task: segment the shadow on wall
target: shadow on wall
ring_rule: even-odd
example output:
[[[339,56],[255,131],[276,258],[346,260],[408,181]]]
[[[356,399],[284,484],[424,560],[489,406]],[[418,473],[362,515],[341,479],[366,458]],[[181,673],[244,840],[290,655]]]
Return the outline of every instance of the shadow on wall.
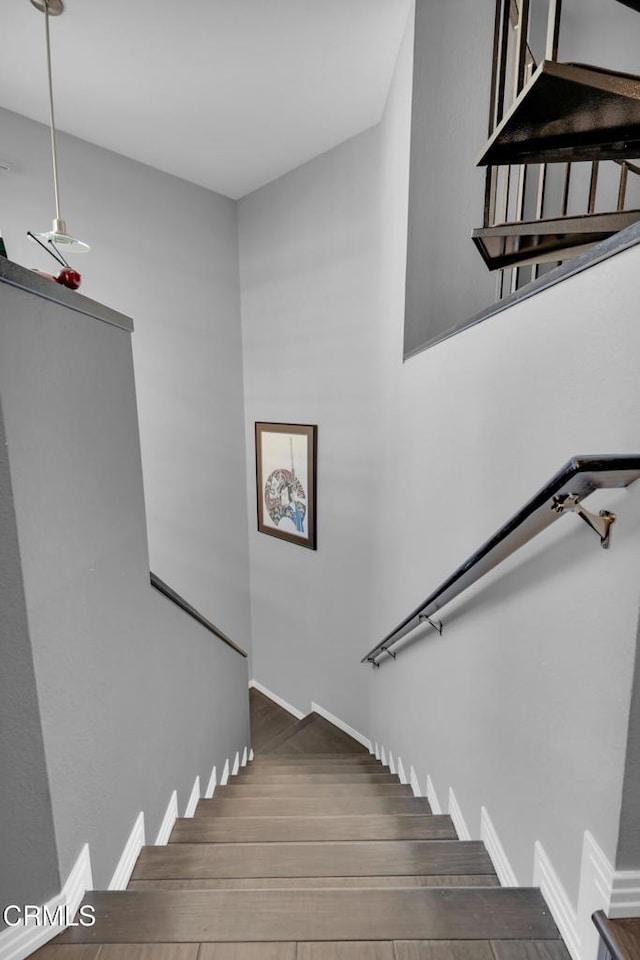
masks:
[[[498,568],[490,573],[461,598],[434,615],[434,619],[440,619],[446,629],[472,611],[477,613],[480,608],[484,612],[501,607],[506,597],[511,599],[530,592],[533,584],[540,586],[557,578],[559,570],[589,562],[590,551],[585,548],[585,537],[593,537],[593,550],[600,549],[594,536],[580,525],[565,531],[565,536],[538,549],[534,555],[516,561],[510,560],[511,569]],[[417,629],[402,642],[392,647],[395,653],[403,652],[426,640],[431,643],[446,642],[429,624]],[[430,592],[437,587],[435,583],[428,588]]]

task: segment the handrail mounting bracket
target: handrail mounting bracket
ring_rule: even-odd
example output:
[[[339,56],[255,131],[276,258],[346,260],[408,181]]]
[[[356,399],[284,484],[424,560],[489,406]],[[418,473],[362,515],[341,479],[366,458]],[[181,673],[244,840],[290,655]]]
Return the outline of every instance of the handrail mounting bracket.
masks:
[[[569,493],[554,496],[552,508],[556,513],[575,512],[600,538],[600,544],[604,549],[608,549],[610,544],[610,529],[616,519],[616,514],[606,510],[601,510],[597,515],[585,509],[581,504],[579,495]]]
[[[437,631],[439,635],[442,635],[443,627],[442,623],[440,621],[432,619],[429,615],[423,613],[418,615],[419,622],[427,622],[431,626]]]

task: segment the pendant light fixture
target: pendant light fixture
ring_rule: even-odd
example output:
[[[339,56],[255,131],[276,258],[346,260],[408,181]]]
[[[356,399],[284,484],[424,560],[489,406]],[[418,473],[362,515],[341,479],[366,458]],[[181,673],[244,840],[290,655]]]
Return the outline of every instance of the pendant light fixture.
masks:
[[[42,239],[54,245],[64,246],[66,250],[75,253],[87,252],[91,249],[88,244],[74,237],[68,233],[66,224],[60,213],[60,207],[55,125],[51,57],[49,21],[50,16],[59,16],[64,12],[64,6],[62,0],[30,0],[31,4],[45,15],[46,48],[48,79],[51,146],[55,200],[55,216],[51,230],[36,235]]]

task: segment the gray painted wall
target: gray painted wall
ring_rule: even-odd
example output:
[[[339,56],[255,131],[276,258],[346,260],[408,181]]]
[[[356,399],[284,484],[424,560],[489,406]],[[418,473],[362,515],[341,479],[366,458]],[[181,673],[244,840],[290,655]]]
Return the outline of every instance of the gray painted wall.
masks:
[[[141,464],[130,334],[2,284],[0,288],[0,385],[15,504],[26,606],[47,761],[60,876],[64,881],[84,842],[89,842],[96,887],[107,885],[139,811],[145,811],[148,839],[153,842],[173,789],[177,789],[182,814],[197,774],[204,790],[211,770],[248,743],[247,662],[150,588]],[[21,865],[3,860],[3,874],[31,877],[31,897],[42,898],[41,861],[31,847],[20,851]],[[35,741],[32,755],[41,763],[41,746]],[[0,818],[4,821],[16,813],[3,809]],[[13,779],[13,767],[2,774]]]
[[[445,635],[427,635],[377,672],[359,665],[360,657],[456,567],[575,453],[636,452],[640,398],[635,361],[640,347],[636,302],[637,248],[402,363],[408,194],[412,31],[408,31],[382,125],[244,200],[240,203],[240,242],[248,438],[253,419],[307,420],[320,426],[318,554],[314,555],[255,533],[251,537],[255,677],[304,710],[312,697],[415,767],[422,789],[430,773],[444,807],[452,786],[474,837],[479,835],[481,805],[486,805],[521,884],[532,883],[534,842],[541,841],[569,895],[576,902],[584,829],[590,829],[612,863],[616,858],[639,602],[637,573],[640,563],[640,486],[592,498],[592,508],[608,507],[619,513],[613,548],[604,553],[584,525],[568,517],[445,612]],[[370,706],[363,719],[363,682],[369,687]],[[249,481],[248,503],[254,510],[255,492]]]
[[[0,765],[0,847],[3,867],[0,871],[0,905],[44,902],[60,887],[51,804],[33,663],[30,645],[11,480],[2,411],[0,406],[0,567]]]
[[[475,167],[475,159],[487,138],[494,13],[494,0],[417,0],[416,11],[405,321],[405,354],[459,325],[495,301],[496,275],[488,271],[470,239],[473,228],[483,225],[484,170]],[[597,0],[564,0],[558,59],[597,65],[634,74],[639,74],[640,16],[618,3]],[[601,164],[596,208],[598,212],[616,209],[619,168],[611,162]],[[591,164],[578,164],[573,169],[568,212],[586,213]],[[538,63],[543,58],[548,0],[531,0],[534,26],[530,37]],[[554,164],[548,173],[546,215],[557,214],[564,169]],[[627,208],[634,209],[640,201],[640,178],[629,177]]]
[[[416,0],[410,181],[404,348],[405,354],[474,315],[495,301],[496,279],[488,272],[470,237],[474,228],[482,225],[485,171],[475,168],[474,160],[488,135],[494,0]]]
[[[254,677],[306,713],[313,699],[359,729],[366,723],[365,689],[356,654],[366,639],[370,575],[372,490],[375,483],[375,413],[369,404],[376,388],[376,356],[369,351],[375,342],[371,332],[379,321],[377,293],[379,271],[378,198],[382,174],[378,148],[380,129],[375,127],[240,201],[239,216],[250,537]],[[254,422],[259,420],[318,424],[318,548],[317,553],[256,532]]]
[[[640,648],[636,649],[635,669],[633,675],[633,688],[629,718],[627,748],[622,799],[622,804],[616,861],[616,870],[637,870],[640,863]]]
[[[234,201],[62,133],[58,144],[62,207],[70,229],[93,244],[91,253],[74,259],[83,276],[82,293],[136,318],[133,343],[152,569],[244,648],[250,644],[247,529],[236,210]],[[53,200],[47,127],[0,109],[0,157],[12,165],[11,173],[0,175],[0,223],[10,257],[18,263],[51,271],[53,260],[26,238],[26,231],[49,229]]]
[[[479,835],[480,807],[486,805],[520,883],[531,883],[534,841],[541,841],[570,897],[576,903],[584,829],[590,829],[611,862],[615,862],[639,604],[637,569],[640,563],[640,487],[592,498],[592,509],[608,506],[619,514],[615,545],[608,554],[592,544],[587,531],[563,521],[443,612],[444,637],[427,633],[390,664],[369,675],[372,720],[369,734],[415,767],[423,790],[429,773],[443,805],[452,786],[474,837]],[[383,451],[381,489],[394,489],[394,503],[410,507],[410,519],[397,511],[379,512],[371,609],[371,640],[380,639],[510,516],[575,452],[636,452],[640,396],[634,358],[640,346],[635,293],[639,252],[636,248],[416,356],[402,366],[388,362],[385,418],[379,444]],[[388,139],[390,184],[381,217],[391,302],[382,350],[392,359],[401,344],[404,254],[401,230],[407,202],[407,160],[401,135]]]

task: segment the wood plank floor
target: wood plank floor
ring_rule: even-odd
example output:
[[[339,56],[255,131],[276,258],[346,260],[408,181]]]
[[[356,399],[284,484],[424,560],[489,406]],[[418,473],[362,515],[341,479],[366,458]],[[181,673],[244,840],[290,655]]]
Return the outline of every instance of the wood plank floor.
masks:
[[[215,799],[199,801],[194,818],[177,819],[167,846],[146,846],[139,856],[127,891],[89,893],[84,901],[97,909],[94,927],[72,927],[34,955],[39,960],[570,960],[539,890],[501,888],[483,843],[458,840],[450,816],[433,816],[428,803],[345,734],[314,713],[300,722],[255,690],[251,691],[253,762],[215,792]]]

